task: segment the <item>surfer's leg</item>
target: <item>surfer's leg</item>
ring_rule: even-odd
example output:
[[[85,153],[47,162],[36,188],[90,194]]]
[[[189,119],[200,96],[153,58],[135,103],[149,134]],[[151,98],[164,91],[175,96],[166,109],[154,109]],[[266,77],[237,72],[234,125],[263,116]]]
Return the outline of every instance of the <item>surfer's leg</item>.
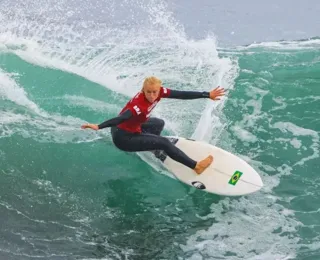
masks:
[[[146,122],[141,125],[142,132],[144,133],[148,133],[158,135],[160,135],[163,129],[165,124],[164,120],[154,117],[150,117]]]
[[[148,133],[157,135],[161,135],[161,133],[163,129],[165,124],[164,120],[154,117],[150,117],[146,122],[141,125],[142,134],[143,133]],[[155,156],[161,160],[165,159],[164,158],[163,155],[162,150],[155,150],[151,151]]]
[[[192,169],[195,169],[197,162],[193,160],[189,157],[182,151],[173,144],[167,138],[160,136],[152,134],[143,134],[145,133],[140,134],[130,133],[126,131],[122,130],[118,128],[112,128],[112,132],[113,140],[114,144],[121,150],[131,152],[147,151],[162,150],[172,159],[179,162]]]
[[[194,170],[197,174],[201,174],[213,161],[213,157],[210,155],[204,159],[197,162],[193,160],[189,157],[166,138],[164,137],[151,134],[136,134],[125,131],[116,127],[112,127],[111,131],[113,139],[114,144],[121,150],[131,152],[146,151],[163,150],[169,157],[178,162]]]

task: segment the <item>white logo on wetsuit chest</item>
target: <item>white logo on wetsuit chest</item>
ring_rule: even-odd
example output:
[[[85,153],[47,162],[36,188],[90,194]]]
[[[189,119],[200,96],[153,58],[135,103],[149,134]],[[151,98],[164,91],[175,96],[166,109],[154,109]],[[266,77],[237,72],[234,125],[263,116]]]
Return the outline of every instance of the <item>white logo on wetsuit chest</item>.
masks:
[[[136,105],[133,107],[137,114],[137,115],[141,114],[141,112],[140,108]]]

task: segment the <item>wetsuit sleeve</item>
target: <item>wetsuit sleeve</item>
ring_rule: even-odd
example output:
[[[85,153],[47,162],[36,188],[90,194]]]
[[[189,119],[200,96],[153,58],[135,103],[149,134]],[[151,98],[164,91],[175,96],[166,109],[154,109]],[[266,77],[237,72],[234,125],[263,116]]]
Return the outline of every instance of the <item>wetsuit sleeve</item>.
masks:
[[[204,98],[208,98],[210,97],[210,93],[208,92],[204,92],[190,91],[186,91],[170,90],[168,95],[163,97],[175,99],[195,99]]]
[[[129,110],[127,110],[117,117],[110,119],[98,125],[99,129],[103,129],[103,128],[115,126],[131,118],[133,115],[131,111],[131,110],[127,109]]]

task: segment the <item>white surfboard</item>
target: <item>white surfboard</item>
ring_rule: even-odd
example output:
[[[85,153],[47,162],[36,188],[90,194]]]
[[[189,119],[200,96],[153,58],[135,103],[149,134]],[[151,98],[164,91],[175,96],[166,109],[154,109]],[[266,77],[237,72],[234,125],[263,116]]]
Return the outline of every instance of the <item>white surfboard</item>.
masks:
[[[214,157],[214,161],[202,174],[198,175],[191,169],[171,159],[169,156],[163,155],[163,165],[181,181],[196,188],[215,194],[227,196],[237,196],[249,194],[258,191],[263,187],[263,183],[259,175],[247,162],[235,155],[222,149],[204,142],[179,137],[167,136],[175,145],[187,154],[191,158],[196,161],[202,160],[210,154]]]

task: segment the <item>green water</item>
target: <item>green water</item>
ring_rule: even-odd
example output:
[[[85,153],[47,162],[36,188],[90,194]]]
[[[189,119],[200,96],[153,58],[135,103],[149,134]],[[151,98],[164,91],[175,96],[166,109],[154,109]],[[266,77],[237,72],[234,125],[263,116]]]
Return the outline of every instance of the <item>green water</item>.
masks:
[[[44,37],[40,43],[34,36],[25,38],[18,33],[13,36],[5,32],[0,45],[0,157],[1,165],[0,216],[2,224],[0,230],[0,259],[302,259],[315,260],[320,258],[319,232],[320,228],[318,199],[319,191],[320,73],[319,40],[255,45],[230,49],[218,49],[211,38],[197,42],[173,36],[156,41],[137,38],[132,41],[110,37],[109,46],[73,45],[74,39],[61,27],[64,40],[55,46],[54,39]],[[108,129],[97,132],[80,130],[80,125],[85,122],[99,123],[118,114],[123,105],[139,90],[144,77],[151,74],[159,76],[168,88],[184,90],[210,90],[219,84],[229,90],[226,99],[219,102],[201,101],[162,100],[153,113],[166,121],[165,133],[204,140],[234,153],[248,161],[261,175],[265,185],[262,190],[252,195],[236,198],[215,196],[184,185],[163,169],[159,163],[141,155],[122,152],[113,146]]]

